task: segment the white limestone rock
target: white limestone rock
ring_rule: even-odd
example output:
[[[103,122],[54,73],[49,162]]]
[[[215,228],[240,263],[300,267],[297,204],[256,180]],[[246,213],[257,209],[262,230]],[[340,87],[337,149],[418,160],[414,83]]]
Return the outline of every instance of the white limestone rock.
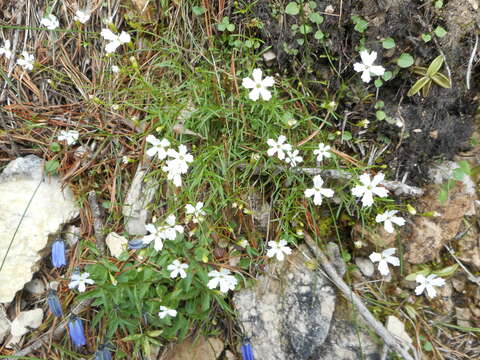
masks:
[[[47,177],[42,180],[43,174],[43,160],[36,156],[31,155],[11,161],[0,176],[0,262],[4,259],[17,227],[19,227],[0,273],[0,304],[12,301],[16,292],[22,289],[26,283],[30,281],[44,250],[53,236],[61,231],[63,225],[69,222],[79,215],[79,211],[71,191],[66,185],[62,192],[62,185],[57,177]]]
[[[118,258],[126,248],[128,243],[128,240],[124,237],[120,235],[115,232],[112,232],[107,235],[105,242],[112,256]]]
[[[19,342],[22,336],[26,334],[30,331],[38,328],[42,324],[43,316],[43,311],[40,307],[32,310],[20,312],[16,318],[12,321],[11,326],[11,333],[12,337],[8,345],[10,346]]]

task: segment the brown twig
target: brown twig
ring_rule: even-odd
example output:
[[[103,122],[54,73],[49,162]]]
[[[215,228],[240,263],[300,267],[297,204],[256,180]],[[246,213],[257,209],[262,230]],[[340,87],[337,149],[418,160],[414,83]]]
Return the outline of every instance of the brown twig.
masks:
[[[345,298],[351,301],[363,318],[374,330],[388,346],[402,356],[406,360],[414,360],[405,347],[373,316],[357,294],[353,292],[338,274],[334,267],[330,262],[325,254],[321,251],[312,238],[307,232],[304,232],[306,243],[319,262],[324,271],[326,272],[330,279],[345,296]]]

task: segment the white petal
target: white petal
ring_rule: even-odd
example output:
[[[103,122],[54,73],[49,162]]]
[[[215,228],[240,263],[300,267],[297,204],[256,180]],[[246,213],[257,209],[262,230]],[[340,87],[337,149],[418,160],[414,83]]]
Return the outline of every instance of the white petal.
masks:
[[[383,173],[379,172],[381,173],[376,174],[372,180],[371,182],[372,186],[376,187],[379,184],[383,181],[385,177]]]
[[[388,233],[392,233],[394,232],[394,228],[392,222],[390,220],[386,220],[384,224],[384,228]]]
[[[255,83],[261,83],[262,79],[262,70],[258,68],[257,68],[253,70],[252,75],[253,79]]]
[[[383,198],[384,197],[388,197],[388,190],[386,188],[382,187],[376,187],[372,189],[372,192],[378,196]]]
[[[430,280],[430,284],[431,284],[435,286],[444,286],[446,282],[445,281],[443,278],[435,278]]]
[[[254,88],[250,91],[249,96],[249,98],[253,101],[257,101],[259,99],[260,93],[260,89],[256,88]]]
[[[368,66],[374,65],[373,64],[377,57],[377,53],[374,51],[373,50],[370,54],[367,50],[364,50],[360,52],[360,54],[363,64],[364,64]]]
[[[359,176],[359,178],[360,182],[364,185],[370,185],[371,183],[370,175],[367,173],[363,173],[363,174]]]
[[[382,259],[382,255],[381,254],[376,252],[372,252],[369,256],[370,260],[375,263],[376,262],[378,262]]]
[[[111,30],[106,28],[107,29],[102,29],[100,35],[105,39],[109,41],[115,41],[118,39],[117,35],[112,32]]]
[[[263,78],[262,85],[264,87],[270,87],[274,85],[274,78],[270,76],[267,76],[267,78],[266,76],[264,80]]]
[[[147,156],[152,157],[156,155],[158,150],[156,147],[153,147],[149,148],[146,152]]]
[[[242,86],[248,89],[252,89],[255,88],[256,85],[254,81],[250,78],[243,78],[242,82]]]
[[[267,101],[271,99],[272,95],[270,91],[264,88],[260,88],[259,91],[261,96],[264,101]]]
[[[384,75],[385,71],[385,69],[381,66],[371,66],[369,70],[369,71],[375,75],[380,76]]]
[[[311,188],[304,190],[304,193],[307,198],[310,197],[314,196],[316,192],[315,189]]]
[[[366,190],[366,187],[362,185],[358,185],[358,186],[353,187],[351,191],[352,191],[352,195],[354,195],[356,197],[362,197]]]
[[[385,260],[381,260],[379,263],[378,268],[381,275],[385,276],[389,274],[390,272],[388,265],[388,264]]]
[[[370,191],[366,191],[363,196],[361,200],[364,207],[368,207],[372,205],[374,203],[373,198],[372,192]]]
[[[405,223],[405,219],[401,217],[393,216],[391,219],[391,221],[399,226],[403,226]]]
[[[400,266],[400,262],[399,258],[392,256],[388,257],[387,257],[386,261],[392,265],[395,266]]]
[[[426,287],[427,294],[429,298],[433,298],[436,297],[437,292],[436,291],[434,287],[429,284],[427,284]]]
[[[313,202],[314,202],[315,205],[319,205],[319,207],[322,203],[322,195],[320,193],[316,192],[314,198]]]
[[[420,285],[415,288],[415,293],[417,296],[422,294],[425,289],[425,285],[424,283]]]
[[[112,41],[105,45],[105,50],[107,53],[111,53],[115,52],[116,48],[117,49],[119,45],[120,47],[120,42],[116,41]]]
[[[365,65],[362,63],[355,63],[354,66],[354,70],[357,72],[364,72],[366,69]]]
[[[362,73],[361,77],[362,81],[366,83],[369,83],[371,80],[371,76],[369,71],[367,70],[366,70]]]
[[[122,31],[118,38],[121,43],[127,43],[131,41],[131,35],[124,31]]]
[[[320,192],[323,196],[328,197],[329,197],[329,198],[334,196],[334,191],[331,189],[323,188],[325,189],[321,189]]]

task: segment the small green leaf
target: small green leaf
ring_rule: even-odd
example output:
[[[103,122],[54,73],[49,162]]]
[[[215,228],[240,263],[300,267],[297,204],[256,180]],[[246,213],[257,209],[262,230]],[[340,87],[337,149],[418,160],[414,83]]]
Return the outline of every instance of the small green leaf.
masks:
[[[358,32],[363,33],[368,27],[368,22],[356,15],[352,15],[351,18],[355,25],[354,30]]]
[[[391,49],[395,47],[396,46],[395,42],[393,38],[389,37],[389,38],[384,39],[382,43],[383,48],[387,49]]]
[[[303,46],[305,41],[304,38],[299,38],[295,40],[297,41],[297,43],[302,46]]]
[[[432,76],[437,73],[440,68],[442,67],[443,63],[444,60],[442,55],[440,55],[436,57],[429,66],[427,70],[427,75],[431,77]]]
[[[453,275],[455,273],[459,266],[458,264],[454,264],[454,265],[449,266],[437,271],[435,271],[432,273],[440,277],[445,277]]]
[[[386,113],[384,112],[385,111],[380,110],[376,111],[376,118],[381,121],[382,119],[383,121],[386,117]]]
[[[309,1],[308,6],[309,4],[310,9],[313,10],[317,7],[317,5],[315,1]]]
[[[318,13],[314,12],[316,13],[311,13],[309,16],[310,21],[318,25],[322,24],[324,20],[323,16]]]
[[[413,65],[414,61],[413,57],[408,53],[402,53],[400,57],[397,60],[397,65],[402,68],[407,68]]]
[[[443,38],[447,33],[447,32],[443,27],[439,26],[434,30],[435,35],[439,37],[439,38]]]
[[[426,352],[430,352],[433,351],[433,347],[431,342],[428,341],[423,344],[423,348]]]
[[[405,277],[405,280],[410,281],[415,281],[417,275],[422,275],[426,277],[427,276],[430,274],[430,270],[429,269],[426,269],[419,271],[410,274]]]
[[[443,0],[437,0],[435,3],[435,8],[440,9],[442,8],[444,4]]]
[[[384,101],[380,101],[382,100],[378,101],[377,101],[374,107],[376,108],[374,109],[380,109],[384,107],[385,106]]]
[[[324,34],[321,30],[317,30],[314,35],[315,39],[320,40],[322,40],[323,39],[325,35]]]
[[[56,172],[60,165],[59,161],[55,160],[50,160],[45,163],[45,172],[48,174],[52,174]]]
[[[344,141],[348,141],[352,139],[353,138],[352,134],[349,131],[345,131],[342,136],[342,140]]]
[[[393,73],[390,71],[385,71],[385,72],[382,76],[382,77],[384,81],[388,81],[393,77]]]
[[[300,10],[300,9],[299,5],[295,2],[291,2],[289,3],[288,3],[285,9],[285,12],[286,14],[294,16],[299,14]]]
[[[430,78],[438,85],[444,88],[451,88],[451,80],[443,74],[441,73],[437,73]]]
[[[382,82],[381,78],[377,78],[376,80],[375,78],[374,85],[378,88],[380,88],[383,84],[383,80]]]
[[[230,23],[230,24],[227,25],[227,29],[229,32],[233,32],[235,29],[235,25]]]
[[[192,9],[192,11],[195,16],[199,16],[204,14],[205,13],[205,9],[201,6],[193,6]]]
[[[407,96],[412,96],[418,93],[427,83],[431,81],[430,79],[426,77],[422,77],[411,87],[407,94]]]
[[[50,146],[50,150],[54,152],[57,152],[61,150],[61,147],[59,143],[57,142],[52,142]]]
[[[430,34],[421,34],[421,36],[422,40],[426,43],[430,41],[432,38]]]
[[[299,32],[304,35],[309,34],[311,31],[312,33],[312,27],[310,25],[304,24],[299,27]]]

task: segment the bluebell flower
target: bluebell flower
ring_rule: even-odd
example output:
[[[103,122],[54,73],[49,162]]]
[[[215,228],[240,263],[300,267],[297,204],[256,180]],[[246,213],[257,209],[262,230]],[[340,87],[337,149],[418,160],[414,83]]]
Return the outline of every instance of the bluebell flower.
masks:
[[[244,341],[241,347],[241,351],[243,360],[254,360],[252,346],[248,341]]]
[[[81,319],[73,315],[72,315],[68,323],[69,333],[73,343],[74,343],[75,347],[81,347],[85,345],[86,343],[86,339],[85,337],[83,324]]]
[[[57,317],[61,317],[63,315],[62,308],[62,307],[56,294],[56,290],[51,289],[48,293],[47,298],[47,302],[51,312]]]
[[[142,239],[135,239],[137,240],[132,240],[128,242],[128,248],[131,249],[136,250],[144,248],[148,246],[149,244],[144,243]]]
[[[95,360],[112,360],[111,349],[112,351],[112,346],[109,344],[101,344],[95,354]]]
[[[58,240],[53,243],[51,257],[53,266],[57,268],[66,265],[65,250],[65,246],[63,241],[62,240]]]

